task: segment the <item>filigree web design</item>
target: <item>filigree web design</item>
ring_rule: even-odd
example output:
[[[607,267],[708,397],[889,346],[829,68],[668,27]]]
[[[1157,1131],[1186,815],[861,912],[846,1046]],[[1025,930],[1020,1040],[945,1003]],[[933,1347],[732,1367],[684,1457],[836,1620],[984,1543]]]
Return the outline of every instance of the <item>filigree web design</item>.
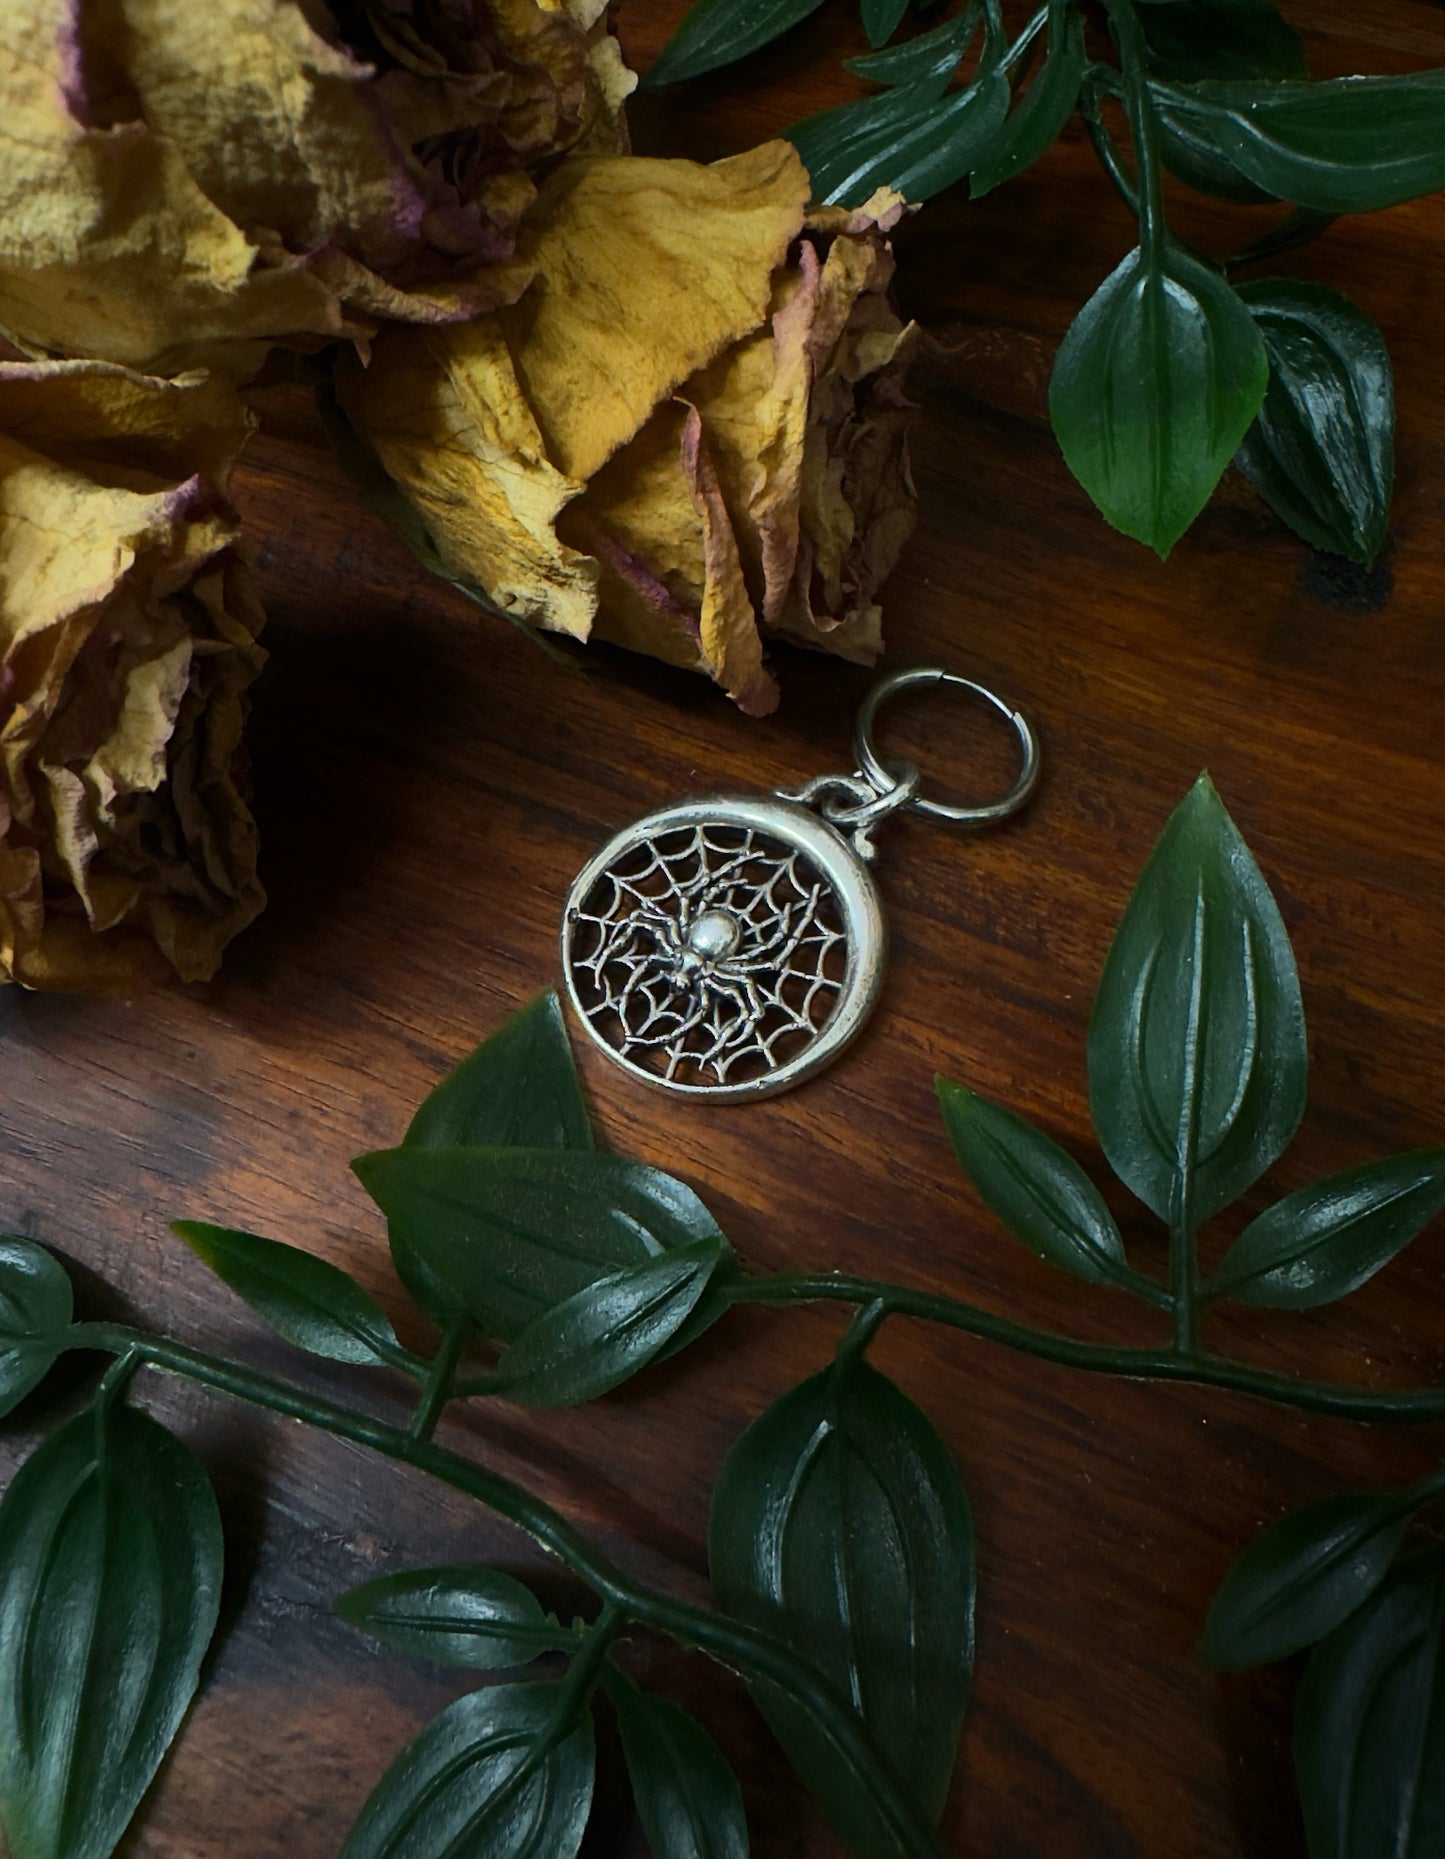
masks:
[[[772,834],[747,826],[711,822],[667,830],[630,848],[600,875],[574,914],[570,963],[581,1006],[607,1045],[667,1081],[716,1086],[763,1080],[809,1047],[829,1023],[847,976],[847,941],[834,888],[797,847]]]

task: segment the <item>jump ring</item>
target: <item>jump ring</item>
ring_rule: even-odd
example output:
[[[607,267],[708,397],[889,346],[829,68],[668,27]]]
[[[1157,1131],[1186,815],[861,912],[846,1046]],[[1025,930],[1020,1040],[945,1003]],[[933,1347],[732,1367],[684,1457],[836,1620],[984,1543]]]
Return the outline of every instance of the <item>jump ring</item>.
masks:
[[[861,704],[855,725],[854,748],[861,769],[878,794],[891,794],[898,784],[878,756],[872,734],[880,706],[905,690],[946,685],[964,690],[988,703],[1010,723],[1022,752],[1022,766],[1012,786],[999,800],[977,807],[951,806],[913,793],[904,804],[917,813],[957,825],[978,827],[1004,820],[1022,808],[1032,796],[1042,771],[1038,739],[1026,718],[991,690],[969,679],[936,667],[921,667],[894,672],[874,683]]]

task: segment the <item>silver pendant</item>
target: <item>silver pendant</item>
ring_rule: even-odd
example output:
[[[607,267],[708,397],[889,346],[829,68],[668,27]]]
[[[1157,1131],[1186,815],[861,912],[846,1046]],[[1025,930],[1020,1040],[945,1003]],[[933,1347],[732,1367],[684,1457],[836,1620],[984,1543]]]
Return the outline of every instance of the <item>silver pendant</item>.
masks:
[[[854,742],[858,772],[816,778],[794,792],[695,799],[649,814],[613,837],[577,875],[564,912],[561,953],[566,989],[583,1027],[610,1058],[642,1081],[672,1093],[718,1102],[760,1099],[790,1088],[832,1061],[861,1030],[876,1003],[885,970],[886,923],[871,871],[872,827],[899,807],[974,828],[1006,818],[1028,802],[1041,772],[1037,740],[1024,717],[982,686],[934,667],[894,673],[872,687],[858,713]],[[1018,778],[1001,800],[977,809],[946,806],[918,795],[919,771],[910,765],[881,763],[872,740],[873,722],[882,703],[905,689],[943,685],[961,688],[988,702],[1012,724],[1024,757]]]

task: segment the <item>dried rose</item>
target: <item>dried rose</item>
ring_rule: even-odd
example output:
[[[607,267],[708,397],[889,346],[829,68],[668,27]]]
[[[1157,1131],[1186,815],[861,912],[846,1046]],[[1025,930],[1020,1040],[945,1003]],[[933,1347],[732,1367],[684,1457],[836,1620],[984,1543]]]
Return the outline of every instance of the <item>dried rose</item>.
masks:
[[[263,617],[233,547],[237,523],[224,495],[230,465],[247,432],[247,416],[229,388],[200,376],[161,382],[107,363],[0,363],[0,772],[0,977],[44,989],[122,984],[166,962],[186,980],[211,976],[225,943],[261,909],[254,824],[239,790],[244,693],[265,659],[255,639]]]
[[[627,157],[566,161],[552,173],[523,225],[517,253],[536,269],[533,284],[516,303],[452,329],[387,330],[368,364],[343,356],[336,392],[354,427],[418,515],[441,562],[516,619],[582,637],[599,636],[712,675],[746,711],[766,712],[778,695],[763,661],[765,627],[867,661],[882,644],[875,595],[912,523],[901,378],[913,340],[886,303],[891,263],[884,237],[902,204],[887,198],[858,213],[807,217],[808,179],[790,144],[776,142],[711,166]]]
[[[92,355],[166,372],[235,339],[226,366],[255,365],[269,340],[366,335],[379,317],[445,322],[512,299],[529,274],[509,264],[518,218],[535,194],[526,166],[573,146],[621,147],[620,99],[632,81],[589,0],[356,0],[340,24],[311,0],[221,0],[201,9],[184,0],[11,0],[0,19],[0,327],[30,350]]]

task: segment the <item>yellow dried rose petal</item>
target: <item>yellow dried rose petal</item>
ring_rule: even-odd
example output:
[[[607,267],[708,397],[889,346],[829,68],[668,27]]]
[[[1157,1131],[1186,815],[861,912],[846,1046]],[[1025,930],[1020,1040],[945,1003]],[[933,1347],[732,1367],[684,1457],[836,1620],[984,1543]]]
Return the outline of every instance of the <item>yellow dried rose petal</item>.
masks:
[[[0,365],[0,863],[0,976],[40,987],[113,985],[154,966],[159,952],[185,979],[209,976],[226,941],[261,909],[254,824],[235,783],[243,693],[265,657],[254,640],[262,618],[232,548],[237,528],[224,502],[225,477],[249,422],[236,400],[213,381],[152,381],[102,362]]]
[[[565,162],[548,178],[523,229],[518,253],[536,266],[537,278],[523,299],[500,314],[520,381],[554,463],[570,477],[588,479],[639,430],[658,403],[731,344],[757,330],[767,316],[773,273],[801,228],[810,183],[791,144],[774,142],[713,165],[626,157]]]
[[[455,575],[480,583],[496,606],[520,621],[586,638],[595,612],[597,565],[560,542],[553,528],[559,511],[583,487],[553,467],[515,375],[497,319],[484,316],[464,325],[438,330],[393,329],[378,339],[368,368],[348,356],[336,373],[337,395],[350,421],[420,516],[438,552]]]

